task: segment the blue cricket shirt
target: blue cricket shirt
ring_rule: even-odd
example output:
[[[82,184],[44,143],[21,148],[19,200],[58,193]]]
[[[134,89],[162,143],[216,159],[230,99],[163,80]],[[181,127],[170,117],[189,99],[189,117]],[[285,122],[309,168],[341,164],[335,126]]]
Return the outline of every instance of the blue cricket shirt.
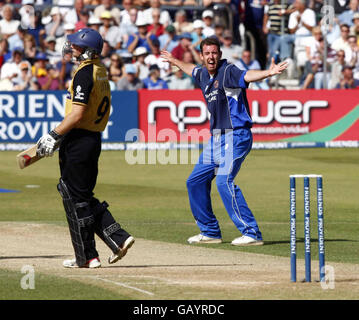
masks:
[[[219,61],[219,67],[215,75],[211,77],[207,69],[199,66],[195,67],[192,73],[194,80],[201,89],[208,106],[209,111],[211,115],[210,120],[210,131],[217,130],[225,131],[227,129],[251,128],[253,123],[250,114],[249,106],[246,95],[246,90],[249,84],[243,79],[247,71],[241,70],[233,64],[227,63],[227,60],[224,59]]]

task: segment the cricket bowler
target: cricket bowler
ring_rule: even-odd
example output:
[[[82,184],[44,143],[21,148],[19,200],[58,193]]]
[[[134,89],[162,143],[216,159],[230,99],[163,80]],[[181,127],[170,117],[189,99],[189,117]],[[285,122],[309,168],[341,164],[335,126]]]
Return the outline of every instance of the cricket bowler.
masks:
[[[275,65],[274,58],[268,70],[241,70],[234,65],[221,58],[220,43],[217,38],[211,37],[203,40],[200,45],[200,57],[204,66],[198,66],[175,59],[168,51],[162,51],[161,55],[164,60],[181,69],[188,75],[193,77],[197,85],[201,88],[210,113],[210,125],[211,137],[187,181],[187,188],[192,212],[201,233],[188,239],[188,243],[222,243],[222,237],[219,223],[212,210],[211,197],[211,181],[216,177],[216,185],[227,212],[242,236],[234,239],[231,244],[236,246],[263,245],[262,235],[253,214],[248,206],[240,188],[234,184],[234,180],[244,160],[252,148],[252,135],[251,131],[252,123],[246,93],[249,83],[262,80],[281,73],[287,66],[286,61]]]
[[[52,156],[56,148],[60,145],[59,150],[60,178],[57,188],[62,198],[70,231],[73,246],[75,253],[75,259],[65,260],[62,265],[67,268],[97,268],[101,266],[99,255],[96,249],[94,234],[99,236],[114,253],[109,257],[109,263],[115,263],[125,255],[134,242],[134,238],[117,223],[108,209],[106,201],[100,202],[94,195],[93,191],[95,187],[98,173],[98,162],[101,151],[101,133],[105,128],[109,117],[111,105],[111,96],[106,67],[99,61],[103,45],[103,40],[100,34],[93,29],[85,28],[68,36],[63,48],[63,55],[70,52],[74,60],[79,63],[70,85],[65,107],[65,116],[61,123],[53,130],[39,139],[37,150],[39,156]]]

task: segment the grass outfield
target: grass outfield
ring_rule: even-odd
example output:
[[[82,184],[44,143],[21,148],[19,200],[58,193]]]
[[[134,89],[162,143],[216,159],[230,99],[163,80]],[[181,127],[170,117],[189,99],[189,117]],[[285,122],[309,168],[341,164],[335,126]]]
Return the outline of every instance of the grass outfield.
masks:
[[[260,247],[239,248],[242,252],[253,252],[276,256],[289,257],[289,174],[300,173],[317,173],[323,175],[326,261],[358,264],[357,245],[359,172],[357,168],[359,161],[358,149],[293,149],[291,150],[252,150],[235,181],[241,188],[251,209],[254,213],[264,238],[265,245]],[[110,205],[110,210],[118,221],[132,234],[138,238],[183,244],[189,236],[196,234],[198,230],[189,208],[185,182],[194,165],[128,165],[125,160],[125,152],[106,151],[102,153],[96,195],[101,201],[106,200]],[[11,189],[21,191],[14,193],[0,193],[1,200],[0,221],[22,221],[66,225],[61,199],[56,189],[59,173],[56,154],[53,158],[45,159],[23,170],[17,168],[15,160],[16,152],[1,152],[0,157],[0,189]],[[239,250],[230,245],[231,240],[240,235],[229,218],[223,206],[216,188],[213,183],[212,196],[213,208],[221,227],[224,244],[210,246],[226,250]],[[299,258],[304,258],[303,237],[303,181],[297,181],[297,230],[298,244],[297,253]],[[313,259],[317,259],[316,201],[314,180],[311,180],[312,218],[311,222],[312,254]],[[7,275],[10,280],[14,278],[13,274],[0,271],[0,284]],[[9,299],[23,298],[14,296]],[[58,299],[62,299],[61,292]]]

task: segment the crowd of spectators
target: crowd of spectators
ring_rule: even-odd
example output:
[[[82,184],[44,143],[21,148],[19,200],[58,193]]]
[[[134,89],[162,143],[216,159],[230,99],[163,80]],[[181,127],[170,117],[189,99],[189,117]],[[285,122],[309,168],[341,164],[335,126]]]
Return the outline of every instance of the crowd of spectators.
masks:
[[[215,36],[221,41],[223,57],[243,70],[268,68],[273,56],[276,62],[286,59],[297,71],[286,76],[299,78],[302,89],[312,88],[319,89],[326,83],[328,88],[353,88],[358,86],[359,78],[359,21],[358,0],[331,0],[334,15],[326,15],[327,10],[322,10],[324,0],[209,0],[11,0],[0,0],[0,90],[56,90],[68,88],[76,64],[69,55],[62,56],[62,48],[67,35],[86,27],[97,29],[104,39],[104,47],[100,58],[107,68],[112,90],[162,89],[191,89],[195,87],[192,79],[176,68],[160,60],[160,50],[167,50],[180,60],[200,64],[199,45],[204,37]],[[229,8],[231,25],[226,24],[224,17],[216,16],[216,4],[223,4]],[[263,82],[253,84],[252,88],[269,89],[271,84]],[[245,31],[240,38],[240,25]],[[327,69],[323,70],[325,57]]]

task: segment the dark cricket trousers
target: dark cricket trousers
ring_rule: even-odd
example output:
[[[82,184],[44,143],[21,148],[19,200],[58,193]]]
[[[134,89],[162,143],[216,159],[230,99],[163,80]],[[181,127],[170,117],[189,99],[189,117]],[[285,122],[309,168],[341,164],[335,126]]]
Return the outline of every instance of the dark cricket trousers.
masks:
[[[65,137],[61,144],[59,152],[59,160],[61,177],[68,189],[74,204],[82,204],[76,211],[78,218],[92,222],[84,225],[82,234],[86,258],[89,260],[99,256],[95,245],[94,234],[95,232],[110,248],[115,253],[118,248],[130,235],[124,230],[120,226],[115,220],[110,212],[94,196],[93,190],[96,184],[98,172],[98,162],[101,151],[101,133],[88,131],[83,129],[72,129]],[[112,238],[105,240],[104,231],[109,229],[116,229],[110,236]],[[112,228],[113,225],[119,226],[116,228]]]

